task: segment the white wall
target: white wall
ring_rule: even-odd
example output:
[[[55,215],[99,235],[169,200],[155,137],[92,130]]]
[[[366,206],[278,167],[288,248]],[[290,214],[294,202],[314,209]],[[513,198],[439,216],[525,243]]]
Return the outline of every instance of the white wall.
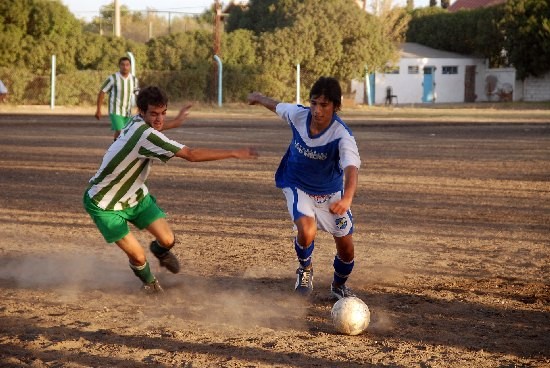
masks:
[[[400,60],[400,74],[389,74],[377,73],[375,79],[375,104],[384,104],[386,96],[386,87],[391,86],[395,95],[399,104],[415,104],[422,103],[423,85],[423,67],[428,66],[435,66],[436,70],[434,75],[436,103],[464,103],[465,75],[466,65],[476,65],[475,90],[476,102],[500,102],[503,95],[499,92],[506,91],[512,87],[512,101],[550,101],[550,72],[538,78],[532,77],[527,78],[523,81],[516,80],[516,69],[510,68],[488,69],[482,59],[466,58],[444,59],[409,58]],[[355,103],[363,103],[364,81],[353,81],[352,89],[356,91]],[[442,74],[442,66],[458,66],[458,74]],[[498,78],[494,91],[487,91],[489,75]],[[408,65],[418,65],[420,74],[408,74]]]
[[[487,77],[492,76],[496,77],[498,80],[495,93],[489,96],[485,90],[479,101],[490,101],[497,102],[501,100],[498,92],[504,90],[510,86],[513,86],[513,101],[528,101],[532,102],[543,101],[550,101],[550,72],[540,77],[527,77],[524,81],[516,80],[516,70],[513,68],[501,68],[497,69],[486,69],[485,74],[484,82],[486,86]]]
[[[523,82],[523,100],[526,101],[536,102],[537,101],[550,101],[550,71],[544,75],[540,77],[530,77],[526,78]]]
[[[435,103],[457,103],[464,102],[464,97],[465,67],[468,65],[476,65],[476,85],[475,92],[479,99],[484,92],[484,81],[483,83],[485,65],[483,59],[465,58],[408,58],[400,60],[399,64],[400,68],[399,74],[387,74],[377,73],[376,76],[375,104],[384,104],[386,95],[386,87],[391,86],[393,90],[393,94],[397,96],[399,104],[409,104],[422,103],[423,87],[422,83],[424,78],[423,69],[426,66],[435,66],[436,70],[433,76],[435,84],[434,91],[436,99]],[[458,66],[458,74],[442,74],[442,66]],[[419,74],[408,74],[408,66],[419,66]]]
[[[497,102],[505,100],[504,93],[508,93],[511,88],[513,96],[511,100],[518,101],[518,87],[515,80],[516,76],[516,70],[513,68],[492,68],[490,69],[485,69],[482,81],[483,89],[482,93],[478,95],[477,101],[484,101]],[[491,85],[489,82],[489,78],[496,78],[496,84],[494,84],[492,90],[490,90]]]

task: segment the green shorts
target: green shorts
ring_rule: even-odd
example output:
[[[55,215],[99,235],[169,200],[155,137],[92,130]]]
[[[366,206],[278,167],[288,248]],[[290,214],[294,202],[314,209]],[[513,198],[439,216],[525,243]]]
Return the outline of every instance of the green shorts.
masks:
[[[145,228],[158,219],[166,217],[166,214],[157,206],[155,197],[148,194],[135,206],[122,210],[104,210],[99,208],[90,198],[86,191],[83,198],[83,204],[85,209],[89,214],[106,241],[109,243],[115,242],[125,237],[129,232],[128,221],[140,229]]]
[[[111,130],[115,131],[119,131],[123,129],[126,125],[130,119],[132,117],[127,117],[119,115],[111,114],[110,113],[111,125]]]

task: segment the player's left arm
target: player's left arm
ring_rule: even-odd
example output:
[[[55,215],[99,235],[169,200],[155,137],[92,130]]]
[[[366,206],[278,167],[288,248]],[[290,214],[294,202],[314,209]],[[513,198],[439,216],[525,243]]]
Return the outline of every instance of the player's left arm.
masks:
[[[352,165],[348,165],[344,170],[344,176],[345,180],[344,189],[344,193],[341,199],[331,204],[329,208],[331,212],[340,215],[344,215],[351,207],[352,202],[357,188],[358,178],[358,168]]]
[[[165,121],[163,126],[162,131],[175,128],[181,126],[186,119],[189,114],[189,111],[192,106],[192,104],[187,104],[182,108],[178,114],[173,120],[169,121]]]

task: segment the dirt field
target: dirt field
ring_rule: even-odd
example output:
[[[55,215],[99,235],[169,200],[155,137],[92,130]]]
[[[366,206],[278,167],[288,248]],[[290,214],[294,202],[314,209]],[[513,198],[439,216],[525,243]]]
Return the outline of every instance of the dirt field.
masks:
[[[112,138],[106,120],[99,123],[89,116],[0,115],[0,221],[0,367],[550,367],[550,111],[540,113],[535,121],[506,112],[475,122],[459,113],[452,123],[442,119],[370,119],[367,112],[351,114],[347,120],[357,139],[363,161],[358,192],[352,207],[355,219],[356,267],[349,284],[370,307],[373,321],[365,333],[354,337],[337,335],[331,326],[328,290],[332,275],[333,240],[320,232],[314,256],[316,275],[313,299],[304,301],[293,295],[295,257],[291,241],[293,233],[282,193],[274,187],[273,174],[290,140],[290,130],[273,116],[261,114],[192,115],[186,126],[166,134],[191,146],[228,147],[257,146],[262,157],[253,161],[228,161],[194,164],[175,159],[166,165],[155,164],[148,186],[168,215],[180,242],[175,251],[183,263],[183,273],[176,275],[163,272],[153,259],[153,268],[167,292],[162,299],[143,298],[138,292],[140,284],[130,270],[125,256],[115,245],[106,245],[81,205],[82,193]],[[144,232],[138,235],[145,245],[152,239]]]

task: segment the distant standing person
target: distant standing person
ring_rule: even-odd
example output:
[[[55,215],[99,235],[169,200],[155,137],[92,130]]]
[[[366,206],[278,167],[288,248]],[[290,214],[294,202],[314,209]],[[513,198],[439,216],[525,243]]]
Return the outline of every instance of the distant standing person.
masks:
[[[8,91],[7,88],[1,80],[0,81],[0,102],[5,102],[5,101],[7,98]]]
[[[320,229],[332,234],[336,245],[336,255],[333,262],[334,272],[330,292],[332,297],[338,299],[355,295],[345,284],[354,266],[353,220],[350,208],[356,191],[358,179],[358,170],[361,164],[357,146],[351,131],[336,113],[340,110],[342,94],[339,82],[332,77],[321,77],[311,87],[309,99],[310,107],[279,102],[258,92],[251,93],[248,97],[249,104],[259,104],[274,112],[287,122],[292,131],[292,141],[275,174],[276,186],[282,190],[286,198],[288,210],[297,230],[294,246],[299,263],[295,291],[304,295],[310,294],[313,288],[313,271],[312,258],[317,230]]]
[[[135,98],[135,94],[138,89],[138,81],[136,77],[130,73],[131,69],[131,60],[127,57],[121,57],[118,63],[119,67],[119,71],[109,76],[102,85],[97,97],[97,107],[95,115],[96,119],[100,119],[102,115],[101,110],[105,94],[109,94],[109,112],[111,123],[111,128],[114,132],[114,140],[118,137],[121,131],[130,119]]]
[[[175,156],[191,162],[211,161],[231,158],[248,159],[257,157],[256,150],[248,148],[230,150],[224,149],[192,148],[172,140],[163,134],[164,130],[179,127],[186,118],[189,106],[184,107],[173,121],[165,121],[168,100],[165,93],[157,87],[147,87],[140,91],[137,98],[138,115],[133,116],[118,138],[109,147],[96,174],[91,178],[83,196],[84,207],[107,242],[114,243],[126,253],[133,273],[143,282],[143,291],[152,294],[163,291],[157,279],[152,273],[143,248],[129,227],[128,222],[140,229],[145,229],[155,237],[148,248],[159,261],[161,266],[173,273],[178,273],[180,269],[179,261],[171,251],[176,243],[176,239],[165,218],[165,214],[156,203],[156,199],[150,194],[146,183],[153,161],[166,162]]]

